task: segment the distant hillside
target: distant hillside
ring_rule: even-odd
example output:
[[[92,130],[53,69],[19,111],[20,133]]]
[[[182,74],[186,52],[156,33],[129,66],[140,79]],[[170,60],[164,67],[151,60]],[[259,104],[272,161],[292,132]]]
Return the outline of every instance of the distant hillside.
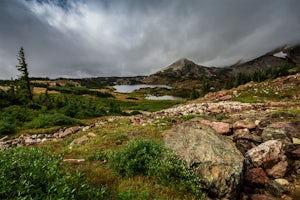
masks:
[[[300,59],[300,45],[292,47],[286,48],[284,47],[276,49],[261,56],[252,60],[243,63],[239,62],[233,65],[226,67],[212,67],[202,66],[197,64],[192,61],[185,58],[179,60],[164,68],[156,73],[144,78],[144,82],[150,84],[166,84],[178,87],[193,87],[198,88],[203,85],[203,81],[208,81],[212,82],[216,81],[220,83],[217,84],[224,84],[229,79],[233,79],[242,74],[246,76],[251,76],[255,73],[273,73],[274,70],[278,70],[278,67],[287,68],[287,70],[297,67],[298,72],[299,71]]]

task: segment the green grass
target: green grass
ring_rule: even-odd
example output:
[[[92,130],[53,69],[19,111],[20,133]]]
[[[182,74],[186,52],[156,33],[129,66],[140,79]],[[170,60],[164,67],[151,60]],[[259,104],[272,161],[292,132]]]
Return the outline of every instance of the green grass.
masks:
[[[273,113],[272,114],[272,118],[280,118],[282,120],[287,120],[289,121],[296,122],[300,120],[300,110],[296,108],[289,108],[285,109],[282,109],[278,110]]]
[[[95,133],[96,137],[90,140],[83,145],[77,145],[70,149],[69,145],[74,139],[82,136],[87,133],[81,132],[63,140],[44,142],[38,146],[46,152],[56,155],[63,155],[63,158],[85,159],[86,161],[80,164],[72,163],[66,164],[70,171],[74,171],[78,170],[85,173],[84,177],[91,187],[95,187],[105,189],[105,194],[109,194],[108,199],[123,199],[130,198],[134,195],[136,199],[196,199],[197,194],[188,189],[192,187],[189,182],[176,182],[176,180],[162,181],[167,179],[164,176],[165,172],[174,170],[174,166],[180,167],[182,165],[166,164],[174,162],[167,159],[163,161],[167,163],[156,162],[147,168],[146,173],[138,173],[131,176],[120,176],[114,169],[109,167],[108,163],[111,162],[109,155],[114,152],[125,152],[124,158],[130,156],[123,149],[134,141],[139,140],[144,140],[159,144],[162,139],[162,134],[164,130],[170,128],[167,124],[167,121],[162,120],[157,123],[144,126],[133,126],[128,118],[124,118],[113,122],[109,122],[98,128],[94,128],[88,131]],[[126,160],[130,161],[131,159],[125,159],[123,163],[124,165]],[[138,154],[132,152],[133,157]],[[143,145],[138,146],[143,149]],[[146,153],[144,158],[148,158]],[[120,163],[117,159],[115,163]],[[162,170],[159,174],[157,170]]]
[[[289,82],[291,83],[285,84],[279,83],[273,80],[270,79],[260,83],[254,83],[251,88],[242,91],[238,91],[238,96],[233,98],[234,101],[239,101],[245,103],[258,103],[272,101],[276,102],[285,101],[290,101],[299,102],[299,100],[294,100],[294,96],[298,94],[300,89],[300,86],[295,84],[294,82]]]

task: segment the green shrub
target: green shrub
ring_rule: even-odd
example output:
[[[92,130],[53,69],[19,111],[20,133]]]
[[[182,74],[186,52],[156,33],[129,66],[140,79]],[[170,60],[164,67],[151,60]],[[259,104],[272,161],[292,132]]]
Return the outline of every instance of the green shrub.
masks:
[[[15,133],[16,128],[15,124],[11,123],[7,122],[9,121],[4,120],[0,120],[0,136],[2,135],[11,134]]]
[[[114,169],[119,175],[123,176],[128,177],[139,174],[147,174],[152,162],[159,159],[161,157],[163,149],[161,145],[157,142],[149,140],[133,140],[127,144],[122,148],[116,151],[109,154],[109,163],[110,167]]]
[[[138,193],[133,191],[130,189],[126,190],[124,190],[119,193],[116,198],[118,200],[141,200],[152,199],[149,192],[147,191],[143,191]]]
[[[90,188],[82,179],[82,175],[79,173],[68,173],[60,164],[61,157],[46,155],[42,150],[33,148],[15,148],[13,149],[7,150],[0,152],[0,195],[0,199],[95,199],[99,198],[99,191]]]
[[[198,199],[204,199],[204,194],[201,189],[201,186],[199,178],[197,178],[192,170],[184,165],[184,162],[172,153],[170,152],[165,152],[163,158],[151,163],[152,164],[149,169],[149,174],[155,177],[156,180],[161,184],[170,186],[174,188],[179,192],[183,194],[188,192],[194,195]]]
[[[20,106],[9,106],[11,107],[7,107],[1,110],[0,115],[1,119],[6,119],[12,123],[16,123],[20,124],[24,122],[30,121],[37,115],[37,111]]]
[[[110,153],[109,158],[109,166],[116,171],[119,175],[129,177],[140,174],[145,175],[153,176],[158,183],[172,187],[179,191],[184,195],[187,193],[194,195],[198,199],[204,199],[204,195],[201,189],[201,185],[199,179],[194,174],[192,170],[184,165],[184,162],[172,153],[163,148],[161,144],[157,142],[149,140],[133,140],[126,145],[122,148],[114,152]],[[124,191],[124,193],[120,194],[123,198],[119,199],[129,199],[132,192]],[[130,196],[127,198],[125,197]]]
[[[31,121],[26,124],[26,127],[31,128],[41,128],[54,126],[58,126],[67,125],[65,126],[72,125],[78,125],[78,124],[82,125],[82,123],[78,120],[72,118],[59,113],[54,113],[56,114],[39,114],[38,117],[35,118]]]
[[[124,142],[128,140],[128,136],[127,138],[126,134],[122,133],[117,133],[117,134],[113,136],[114,140],[122,142]]]
[[[107,155],[104,151],[100,150],[97,150],[95,151],[90,155],[86,158],[90,161],[102,161],[107,160]]]

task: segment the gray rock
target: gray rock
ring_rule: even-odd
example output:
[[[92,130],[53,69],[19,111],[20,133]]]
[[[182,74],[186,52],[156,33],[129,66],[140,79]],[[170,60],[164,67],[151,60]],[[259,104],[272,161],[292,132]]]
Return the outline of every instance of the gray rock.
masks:
[[[251,196],[251,200],[277,200],[279,199],[275,197],[267,194],[255,194]]]
[[[269,140],[279,140],[286,144],[292,143],[292,142],[291,138],[289,138],[287,129],[284,127],[277,127],[277,125],[276,124],[272,124],[270,125],[264,129],[261,135],[262,141],[265,142]]]
[[[277,178],[279,179],[275,179],[276,182],[283,186],[289,186],[289,184],[290,184],[288,180],[281,178]]]
[[[195,170],[196,174],[201,179],[203,187],[211,194],[219,198],[224,197],[234,199],[238,189],[238,185],[240,184],[244,158],[240,151],[228,140],[225,137],[218,134],[210,127],[193,121],[190,121],[176,126],[172,129],[167,131],[163,134],[164,145],[169,149],[174,151],[177,156],[184,160],[187,166],[191,167]]]
[[[296,160],[294,163],[294,169],[297,174],[300,175],[300,160]]]
[[[258,167],[268,167],[272,166],[280,161],[281,158],[283,153],[282,150],[282,142],[277,140],[270,140],[255,147],[247,151],[245,155],[247,165],[249,166]]]
[[[254,142],[259,143],[261,142],[261,138],[257,135],[250,133],[249,129],[245,128],[246,129],[237,129],[234,133],[233,137],[235,141],[241,139],[248,140]]]
[[[85,143],[89,140],[89,137],[85,135],[81,137],[73,140],[70,144],[71,147],[75,145],[81,145]]]
[[[90,131],[87,135],[88,138],[93,138],[97,136],[95,133],[91,132]]]
[[[1,142],[6,141],[10,138],[7,136],[5,136],[1,138],[0,141]]]
[[[61,132],[59,132],[58,137],[60,138],[64,138],[73,134],[77,132],[82,130],[83,127],[79,126],[75,126],[73,127],[67,128],[67,129]]]
[[[297,138],[293,137],[292,140],[293,144],[300,145],[300,138]]]
[[[252,169],[248,169],[245,173],[245,177],[244,175],[245,182],[251,185],[262,185],[266,184],[269,180],[266,173],[265,172],[262,168],[250,168]]]
[[[36,143],[32,138],[26,138],[24,142],[25,142],[25,145],[32,145]]]
[[[282,161],[274,165],[271,169],[267,169],[266,171],[268,175],[273,177],[276,178],[280,178],[284,177],[285,174],[287,170],[288,164],[288,162],[286,161]]]
[[[1,141],[0,144],[0,150],[4,150],[6,147]]]
[[[300,158],[300,148],[298,148],[296,149],[291,152],[291,156],[295,158]]]
[[[270,181],[267,186],[266,189],[268,192],[276,197],[280,198],[283,194],[288,192],[288,190],[286,186],[282,185],[277,182],[273,180],[274,181]]]
[[[213,129],[219,134],[227,134],[231,133],[231,131],[232,125],[228,123],[222,122],[211,121],[203,119],[193,119],[193,121],[198,121],[203,124],[206,125],[207,125]]]
[[[252,129],[256,128],[256,124],[252,122],[249,122],[241,120],[240,121],[236,121],[233,125],[233,128],[236,129],[242,129],[246,128],[248,129]]]

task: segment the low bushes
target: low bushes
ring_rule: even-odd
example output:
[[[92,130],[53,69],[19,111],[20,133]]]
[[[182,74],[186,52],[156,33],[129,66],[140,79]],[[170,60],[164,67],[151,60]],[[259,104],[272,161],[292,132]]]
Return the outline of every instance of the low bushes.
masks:
[[[109,166],[116,172],[121,176],[126,177],[131,177],[135,175],[146,175],[153,176],[158,183],[169,186],[175,188],[184,194],[187,192],[191,193],[198,199],[204,198],[204,194],[201,190],[201,186],[198,178],[194,176],[194,174],[192,170],[186,167],[182,161],[172,153],[163,148],[163,146],[158,142],[150,140],[133,140],[120,149],[115,151],[108,154],[109,160]]]
[[[65,126],[72,125],[83,125],[80,121],[70,117],[66,116],[63,114],[57,113],[53,113],[55,114],[39,114],[38,117],[35,118],[31,121],[25,124],[27,125],[24,125],[28,128],[42,128],[47,127],[58,126],[67,125]]]
[[[147,175],[151,166],[153,162],[159,159],[162,155],[163,150],[160,144],[154,141],[146,140],[134,140],[123,147],[119,150],[114,152],[109,155],[109,163],[110,167],[114,169],[119,175],[123,176],[128,177],[139,174]]]
[[[15,124],[13,124],[5,120],[0,120],[0,136],[3,135],[7,134],[11,134],[15,133],[16,128]]]
[[[29,148],[16,148],[8,150],[0,152],[0,199],[100,199],[100,194],[98,190],[90,188],[82,179],[82,175],[79,173],[70,173],[61,166],[60,157],[47,155],[41,149]]]

